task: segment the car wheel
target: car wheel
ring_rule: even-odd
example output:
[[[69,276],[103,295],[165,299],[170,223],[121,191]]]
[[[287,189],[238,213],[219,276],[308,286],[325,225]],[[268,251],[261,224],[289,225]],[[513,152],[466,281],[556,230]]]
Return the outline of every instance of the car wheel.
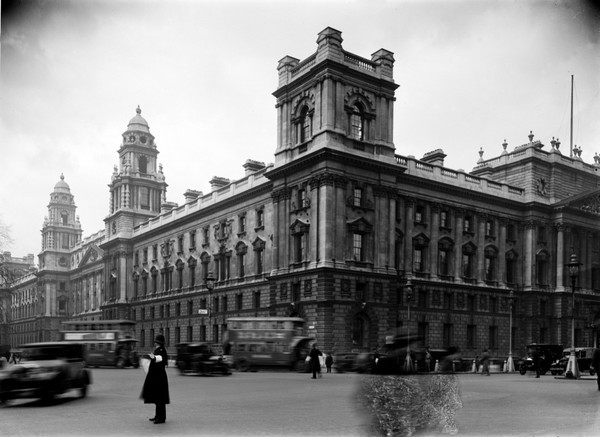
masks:
[[[522,365],[519,370],[519,371],[521,375],[525,375],[527,371],[526,367]]]
[[[123,369],[125,366],[125,362],[123,358],[118,358],[116,365],[117,368],[119,369]]]
[[[250,370],[250,363],[245,359],[239,359],[237,363],[237,369],[242,372],[246,372]]]
[[[80,388],[80,396],[81,398],[85,398],[87,396],[88,392],[88,386],[89,385],[85,384]]]
[[[590,375],[590,376],[594,376],[596,374],[595,370],[590,369],[589,371]]]
[[[558,373],[555,371],[551,371],[552,376],[553,375],[556,375]]]
[[[7,393],[0,393],[0,404],[2,404],[4,406],[8,405],[8,403],[10,399]]]

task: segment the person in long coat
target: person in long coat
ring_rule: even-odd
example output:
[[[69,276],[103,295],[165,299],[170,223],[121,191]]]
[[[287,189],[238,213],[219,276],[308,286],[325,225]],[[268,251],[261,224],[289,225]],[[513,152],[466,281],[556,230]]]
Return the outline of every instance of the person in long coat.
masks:
[[[312,379],[316,379],[317,372],[320,378],[321,376],[321,366],[319,357],[322,356],[322,352],[318,349],[316,343],[314,343],[311,350],[309,354],[310,358],[310,362],[312,373]]]
[[[157,424],[166,422],[166,404],[170,404],[170,399],[166,369],[169,357],[164,347],[165,339],[163,335],[158,334],[154,342],[155,349],[148,357],[150,361],[148,372],[145,379],[142,391],[141,396],[145,404],[155,403],[155,416],[149,420]]]

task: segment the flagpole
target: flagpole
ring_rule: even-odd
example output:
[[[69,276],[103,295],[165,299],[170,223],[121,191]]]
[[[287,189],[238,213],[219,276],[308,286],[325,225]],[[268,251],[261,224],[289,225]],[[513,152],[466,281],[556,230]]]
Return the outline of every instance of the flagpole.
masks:
[[[573,157],[573,87],[574,77],[575,76],[571,75],[571,96],[570,127],[570,157]]]

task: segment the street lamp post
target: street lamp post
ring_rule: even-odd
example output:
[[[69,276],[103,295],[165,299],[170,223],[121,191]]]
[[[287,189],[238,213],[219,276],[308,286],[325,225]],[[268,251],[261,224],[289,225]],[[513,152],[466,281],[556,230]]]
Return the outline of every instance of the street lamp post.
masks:
[[[211,319],[211,293],[214,288],[215,284],[215,279],[213,275],[212,271],[209,271],[205,278],[205,283],[208,293],[207,312],[208,310],[208,326],[207,333],[208,339],[211,339],[210,342],[212,342],[211,330],[212,330]]]
[[[412,287],[410,278],[409,278],[406,285],[407,307],[408,310],[407,315],[407,345],[405,362],[404,367],[405,372],[409,373],[413,371],[413,365],[411,356],[410,343],[410,325],[411,317],[410,312],[412,296]]]
[[[580,373],[577,361],[575,349],[575,285],[579,274],[580,264],[574,252],[571,255],[570,261],[567,265],[569,271],[569,275],[571,279],[572,303],[571,313],[571,350],[565,374],[567,378],[578,379],[580,378]]]
[[[514,290],[510,288],[509,297],[509,312],[510,310],[509,317],[509,353],[507,361],[507,365],[506,372],[510,373],[515,371],[514,363],[512,353],[512,333],[513,317],[514,295]]]

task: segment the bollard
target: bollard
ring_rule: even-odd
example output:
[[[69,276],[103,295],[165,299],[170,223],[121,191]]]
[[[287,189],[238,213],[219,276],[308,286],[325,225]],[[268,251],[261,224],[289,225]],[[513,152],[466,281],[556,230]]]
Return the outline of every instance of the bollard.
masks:
[[[436,373],[440,372],[439,371],[439,360],[436,360],[434,371]]]
[[[503,370],[502,369],[503,373],[506,373],[508,370],[507,365],[507,361],[505,360],[504,359]]]
[[[473,373],[477,373],[476,361],[474,360],[473,359],[472,368],[471,372]]]

